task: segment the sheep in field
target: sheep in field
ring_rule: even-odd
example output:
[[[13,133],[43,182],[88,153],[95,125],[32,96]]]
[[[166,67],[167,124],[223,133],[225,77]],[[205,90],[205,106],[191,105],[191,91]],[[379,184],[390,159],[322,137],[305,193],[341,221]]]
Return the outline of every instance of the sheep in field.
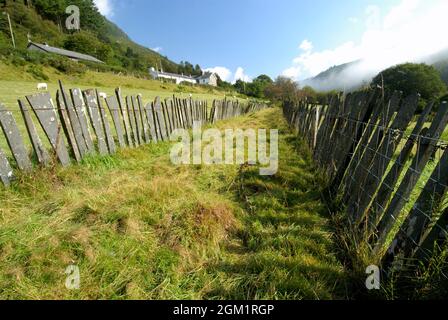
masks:
[[[48,91],[48,87],[47,83],[38,83],[37,86],[37,90],[40,91]]]

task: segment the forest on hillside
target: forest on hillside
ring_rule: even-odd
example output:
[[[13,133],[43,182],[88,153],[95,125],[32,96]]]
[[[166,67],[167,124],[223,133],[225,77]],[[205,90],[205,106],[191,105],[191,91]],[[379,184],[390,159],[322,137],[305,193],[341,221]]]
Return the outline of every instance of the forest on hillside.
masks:
[[[100,13],[92,0],[0,0],[1,11],[9,13],[13,26],[14,34],[18,50],[13,53],[18,54],[26,49],[29,39],[35,42],[44,43],[57,47],[92,55],[103,61],[114,71],[127,73],[128,72],[146,74],[149,67],[163,68],[164,71],[195,75],[200,75],[202,71],[200,65],[194,65],[184,60],[180,64],[170,61],[167,57],[134,42],[117,26],[111,22]],[[65,20],[68,16],[65,9],[70,5],[77,5],[82,13],[81,31],[71,31],[66,29]],[[0,18],[0,49],[2,54],[11,54],[12,48],[8,22],[2,14]]]

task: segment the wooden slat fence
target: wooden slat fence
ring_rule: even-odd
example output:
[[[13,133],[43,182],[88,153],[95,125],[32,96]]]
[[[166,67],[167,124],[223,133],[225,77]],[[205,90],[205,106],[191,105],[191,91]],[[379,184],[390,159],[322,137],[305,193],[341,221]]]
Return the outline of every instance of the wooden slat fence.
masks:
[[[60,81],[55,103],[50,93],[40,93],[18,100],[20,110],[26,132],[21,132],[17,124],[18,118],[0,102],[0,124],[11,155],[6,154],[0,146],[0,181],[8,187],[15,178],[17,170],[31,172],[36,165],[45,167],[55,163],[54,159],[65,167],[74,161],[79,163],[87,156],[95,154],[104,156],[116,153],[117,148],[133,147],[161,141],[168,141],[172,132],[179,128],[190,129],[195,121],[208,124],[257,111],[267,107],[265,104],[255,103],[242,104],[238,101],[222,100],[213,100],[213,106],[209,109],[207,101],[179,98],[175,96],[163,101],[158,97],[152,102],[144,104],[142,96],[123,96],[121,90],[117,88],[115,95],[102,99],[95,89],[81,91],[76,88],[67,91]],[[50,145],[51,151],[46,149],[45,145]],[[27,145],[32,145],[32,150],[28,150]],[[48,144],[42,142],[48,140]]]
[[[341,202],[349,226],[358,245],[370,248],[373,258],[378,256],[385,274],[413,270],[417,265],[424,266],[448,243],[448,143],[439,139],[448,125],[448,103],[429,103],[423,112],[417,113],[420,97],[416,94],[404,97],[398,91],[386,98],[381,91],[363,91],[333,97],[324,106],[306,102],[284,103],[284,114],[290,125],[309,144],[316,162],[329,178],[328,194],[334,199]]]

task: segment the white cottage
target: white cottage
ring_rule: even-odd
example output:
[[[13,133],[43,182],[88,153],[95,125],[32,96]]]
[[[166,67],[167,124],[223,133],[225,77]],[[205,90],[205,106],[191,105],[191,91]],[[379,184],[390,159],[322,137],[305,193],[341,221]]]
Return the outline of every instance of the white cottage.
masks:
[[[158,71],[154,68],[150,68],[150,74],[153,79],[164,79],[172,81],[178,84],[185,82],[195,84],[217,86],[218,78],[216,74],[210,72],[206,72],[202,75],[198,77],[194,77],[182,75],[160,71]]]
[[[216,74],[214,73],[209,72],[205,72],[202,76],[196,78],[198,82],[198,84],[203,85],[209,85],[217,87],[218,85],[218,78]]]
[[[181,75],[172,73],[162,72],[164,71],[158,72],[160,71],[155,70],[155,68],[150,68],[150,73],[153,79],[164,79],[168,80],[173,81],[177,84],[179,84],[183,82],[185,82],[193,84],[197,84],[197,83],[196,79],[190,76]]]

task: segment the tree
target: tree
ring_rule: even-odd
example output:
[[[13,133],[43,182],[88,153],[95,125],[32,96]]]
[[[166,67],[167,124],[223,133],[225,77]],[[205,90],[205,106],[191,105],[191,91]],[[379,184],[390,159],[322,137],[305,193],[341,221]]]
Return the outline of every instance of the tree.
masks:
[[[237,92],[242,94],[246,94],[246,83],[242,80],[240,79],[235,82],[234,87],[237,91]]]
[[[65,49],[86,54],[91,55],[103,61],[107,61],[112,54],[112,50],[109,46],[105,45],[99,41],[96,37],[87,32],[79,32],[68,36],[64,42],[64,47]],[[125,55],[129,58],[135,58],[132,56],[133,52],[129,47]]]
[[[384,90],[388,92],[396,91],[402,91],[404,95],[409,95],[413,93],[419,93],[425,101],[438,98],[447,92],[447,88],[443,81],[439,72],[434,67],[423,64],[406,63],[389,68],[383,71],[374,78],[372,82],[372,87],[384,87]]]
[[[307,101],[311,103],[315,103],[318,102],[318,95],[316,91],[311,87],[310,86],[306,86],[300,90],[300,96],[304,98],[307,98]]]
[[[276,79],[275,82],[267,86],[265,90],[265,96],[270,99],[274,101],[295,101],[299,97],[299,93],[298,84],[291,79],[286,77],[281,76]]]

